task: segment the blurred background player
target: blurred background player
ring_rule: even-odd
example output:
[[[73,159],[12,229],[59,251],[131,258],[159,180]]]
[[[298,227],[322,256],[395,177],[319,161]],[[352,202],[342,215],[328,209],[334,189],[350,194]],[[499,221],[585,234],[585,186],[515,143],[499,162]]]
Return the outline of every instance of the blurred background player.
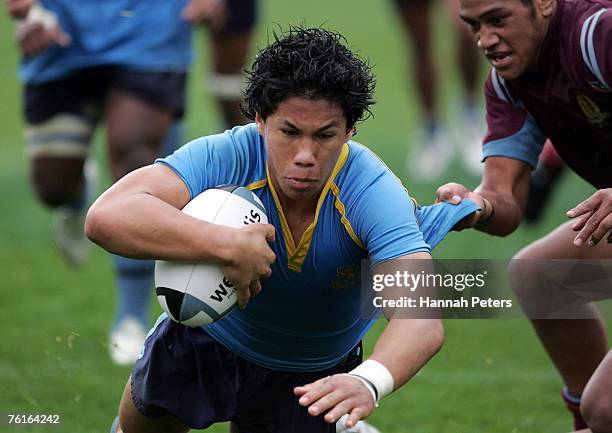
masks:
[[[244,70],[252,43],[253,32],[256,24],[256,0],[192,0],[182,11],[182,17],[194,25],[199,24],[205,25],[208,37],[210,56],[208,63],[209,72],[204,82],[207,93],[214,97],[220,112],[224,128],[247,123],[247,119],[241,113],[242,93],[245,79]],[[119,293],[118,309],[114,321],[115,325],[110,337],[112,359],[119,364],[130,364],[135,361],[142,345],[148,326],[148,317],[154,265],[153,261],[143,261],[114,256],[117,269],[117,282]],[[173,125],[166,139],[163,155],[169,155],[184,143],[182,122],[178,118]]]
[[[457,143],[466,169],[473,174],[480,174],[481,166],[479,157],[482,153],[481,146],[484,129],[480,99],[481,69],[481,61],[468,32],[458,18],[458,2],[454,0],[444,0],[445,5],[453,12],[453,22],[457,39],[456,61],[458,66],[464,101],[457,122],[456,130],[452,133],[442,125],[443,114],[438,106],[439,75],[436,65],[433,28],[432,23],[441,21],[435,17],[432,21],[433,0],[393,0],[399,14],[405,34],[414,51],[412,73],[409,82],[415,81],[422,105],[424,128],[413,134],[410,145],[411,151],[407,162],[409,174],[417,181],[429,181],[437,179],[443,174],[451,161],[454,152],[453,143]],[[445,73],[442,78],[449,76]]]
[[[208,15],[206,20],[198,19],[206,24],[210,51],[209,71],[204,81],[206,91],[215,98],[226,129],[249,122],[241,112],[242,93],[245,83],[244,71],[252,44],[253,34],[257,20],[257,0],[205,0]]]
[[[162,1],[74,2],[62,0],[45,0],[38,3],[18,0],[8,0],[8,12],[18,20],[16,35],[23,57],[19,75],[25,83],[23,107],[26,126],[26,147],[30,163],[31,180],[37,196],[52,212],[54,238],[59,250],[70,265],[80,265],[86,261],[89,246],[83,235],[84,211],[95,196],[92,165],[86,164],[95,127],[101,120],[106,123],[107,152],[113,182],[133,170],[149,163],[162,153],[162,145],[173,122],[182,116],[184,109],[186,75],[191,59],[191,23],[203,18],[200,0],[169,2]],[[118,291],[118,309],[110,339],[111,358],[120,365],[133,361],[146,332],[152,263],[131,260],[115,256]]]
[[[50,203],[39,193],[45,204],[51,206],[55,241],[60,251],[69,264],[78,266],[86,261],[89,245],[83,236],[83,210],[93,198],[95,187],[91,182],[95,176],[95,164],[85,164],[85,175],[79,180],[78,165],[88,153],[88,144],[100,113],[86,111],[100,109],[102,101],[114,86],[148,103],[177,106],[163,107],[172,109],[174,121],[170,129],[164,124],[151,123],[148,116],[139,117],[135,124],[122,123],[119,115],[110,118],[108,139],[111,169],[114,180],[135,168],[151,162],[150,157],[170,154],[183,143],[180,116],[184,108],[184,83],[190,57],[188,40],[190,28],[185,23],[205,23],[209,29],[211,45],[211,72],[208,80],[209,92],[216,97],[226,126],[245,123],[240,108],[244,69],[255,21],[255,1],[196,0],[179,2],[168,15],[159,18],[159,25],[167,29],[166,40],[139,48],[151,52],[151,56],[163,55],[163,43],[172,51],[168,63],[156,64],[157,60],[143,63],[140,55],[130,59],[129,50],[139,46],[136,42],[145,36],[138,32],[139,18],[131,9],[116,10],[122,22],[132,22],[132,27],[124,26],[125,34],[106,35],[101,27],[82,25],[65,31],[62,16],[70,17],[75,5],[64,5],[60,2],[36,5],[28,17],[29,9],[33,2],[17,0],[7,2],[7,8],[13,17],[20,19],[17,35],[25,57],[22,76],[39,99],[48,97],[36,85],[51,83],[58,77],[45,78],[44,73],[57,62],[81,56],[77,66],[70,63],[59,73],[60,77],[73,75],[77,70],[81,76],[89,77],[96,72],[88,69],[89,65],[110,63],[128,70],[144,71],[148,83],[139,87],[135,81],[126,85],[117,76],[105,76],[96,93],[42,113],[42,122],[37,118],[27,119],[33,124],[48,123],[59,117],[60,144],[51,142],[37,148],[32,167],[46,167],[49,163],[46,153],[51,152],[55,160],[75,166],[75,175],[64,179],[64,185],[55,189],[61,201]],[[146,335],[153,268],[153,262],[113,256],[118,291],[117,308],[109,340],[111,357],[117,364],[130,364],[135,360]],[[70,129],[62,130],[61,120],[67,118],[83,122],[85,135],[75,136]],[[87,57],[80,54],[97,36],[104,45],[97,54],[94,48]],[[149,123],[153,128],[141,139],[133,141],[129,151],[125,142],[133,134],[141,135],[137,128],[148,128]],[[99,6],[79,5],[80,13],[96,19]],[[49,180],[33,176],[36,191]],[[113,49],[126,51],[118,60],[113,58]],[[74,151],[57,153],[57,149],[68,144]],[[80,195],[76,202],[65,203],[66,196]],[[162,134],[165,138],[163,150],[159,151],[159,141]],[[123,37],[128,44],[112,46]],[[83,32],[88,32],[83,43],[78,39]],[[150,154],[154,146],[159,154]],[[157,12],[163,14],[169,12],[165,9]],[[130,166],[123,163],[131,158]],[[39,133],[32,140],[41,139]],[[78,48],[71,47],[73,41]],[[108,108],[111,113],[117,109]]]
[[[214,97],[221,116],[224,128],[228,129],[234,126],[248,123],[241,110],[242,98],[242,92],[245,82],[244,71],[252,44],[253,34],[257,20],[257,0],[198,0],[186,8],[183,12],[183,17],[193,23],[200,23],[205,25],[208,36],[209,52],[208,71],[203,82],[207,93]],[[174,152],[180,145],[184,144],[182,122],[178,121],[172,127],[170,135],[167,140],[164,155],[168,155]]]
[[[241,112],[242,92],[245,82],[244,71],[252,44],[252,39],[257,19],[257,0],[192,0],[182,12],[182,17],[192,23],[205,25],[209,47],[208,73],[204,81],[206,92],[215,98],[225,130],[249,122]],[[148,325],[148,316],[152,285],[154,262],[114,256],[119,266],[118,283],[120,298],[118,306],[117,316],[113,322],[117,324],[111,334],[111,354],[114,361],[120,364],[130,364],[134,362],[142,346]],[[163,156],[171,154],[184,143],[182,122],[178,118],[173,125],[165,142]]]

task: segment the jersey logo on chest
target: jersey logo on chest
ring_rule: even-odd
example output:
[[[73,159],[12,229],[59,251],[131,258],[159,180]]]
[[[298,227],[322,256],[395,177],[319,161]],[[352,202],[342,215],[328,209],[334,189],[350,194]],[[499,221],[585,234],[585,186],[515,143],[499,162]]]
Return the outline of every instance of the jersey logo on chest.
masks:
[[[336,269],[336,278],[332,284],[333,289],[346,289],[352,287],[359,281],[360,277],[360,270],[358,265],[354,264],[350,264],[349,266],[341,267]]]
[[[588,96],[579,94],[576,97],[578,104],[590,123],[597,127],[602,128],[607,127],[610,116],[610,112],[602,111],[598,105],[591,99]]]

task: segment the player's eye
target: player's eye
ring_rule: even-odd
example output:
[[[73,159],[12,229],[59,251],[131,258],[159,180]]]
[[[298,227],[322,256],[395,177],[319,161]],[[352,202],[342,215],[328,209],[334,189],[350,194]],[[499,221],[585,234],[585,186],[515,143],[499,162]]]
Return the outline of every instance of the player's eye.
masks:
[[[331,133],[319,133],[321,134],[316,134],[315,138],[321,140],[326,140],[331,138],[334,137],[335,134]]]
[[[283,134],[290,137],[294,137],[298,135],[298,131],[297,131],[293,129],[282,129]]]
[[[480,23],[477,22],[477,21],[469,19],[464,19],[465,22],[468,26],[471,32],[474,33],[478,32],[480,29]]]
[[[489,21],[491,24],[492,25],[496,27],[502,27],[505,22],[505,17],[496,16],[492,16]]]

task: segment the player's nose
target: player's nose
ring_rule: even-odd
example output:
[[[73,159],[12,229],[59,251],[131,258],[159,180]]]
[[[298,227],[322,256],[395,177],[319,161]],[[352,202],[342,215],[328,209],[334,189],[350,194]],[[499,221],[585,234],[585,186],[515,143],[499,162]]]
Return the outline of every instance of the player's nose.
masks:
[[[496,32],[489,29],[485,26],[482,26],[477,37],[477,43],[478,47],[485,50],[489,49],[493,47],[499,43],[499,37]]]
[[[316,144],[311,142],[308,140],[302,140],[295,154],[294,159],[294,163],[299,166],[304,167],[310,167],[316,164]]]

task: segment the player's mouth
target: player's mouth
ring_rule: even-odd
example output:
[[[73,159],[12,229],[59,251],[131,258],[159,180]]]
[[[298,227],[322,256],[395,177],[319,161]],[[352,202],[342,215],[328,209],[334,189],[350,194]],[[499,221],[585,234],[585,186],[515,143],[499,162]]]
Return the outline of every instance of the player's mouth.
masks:
[[[512,61],[512,57],[513,57],[511,52],[503,52],[486,52],[486,56],[494,68],[500,70],[509,67]]]
[[[287,182],[292,188],[300,191],[304,191],[310,189],[317,183],[316,179],[309,178],[293,177],[286,177]]]

